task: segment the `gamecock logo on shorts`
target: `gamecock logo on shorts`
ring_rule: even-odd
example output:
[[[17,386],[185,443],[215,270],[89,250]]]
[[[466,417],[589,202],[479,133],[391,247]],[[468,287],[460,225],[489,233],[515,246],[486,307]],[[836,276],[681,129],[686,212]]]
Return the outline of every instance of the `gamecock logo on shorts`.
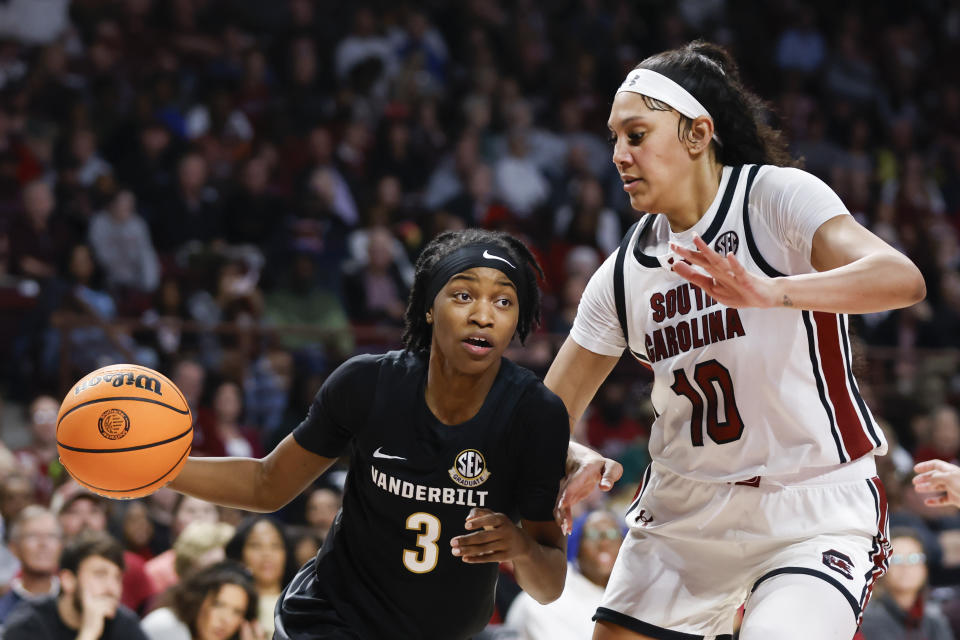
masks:
[[[451,479],[458,484],[464,487],[471,488],[476,487],[484,483],[492,473],[486,469],[485,460],[483,456],[478,450],[472,449],[468,449],[461,452],[456,456],[454,464],[448,471]]]
[[[822,553],[822,561],[825,566],[839,573],[849,580],[853,579],[852,571],[853,569],[853,563],[850,557],[838,551],[831,549]]]
[[[105,411],[100,417],[98,421],[98,426],[100,434],[104,437],[110,440],[117,440],[123,438],[128,432],[130,428],[130,420],[126,413],[119,409],[113,408]]]

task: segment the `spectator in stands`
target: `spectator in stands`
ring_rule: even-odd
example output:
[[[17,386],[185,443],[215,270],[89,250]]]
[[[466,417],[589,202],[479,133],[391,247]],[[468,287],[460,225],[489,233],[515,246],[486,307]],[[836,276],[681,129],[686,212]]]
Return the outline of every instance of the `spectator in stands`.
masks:
[[[272,637],[274,629],[274,609],[283,590],[296,573],[297,567],[294,563],[293,550],[282,524],[270,517],[261,515],[244,520],[237,528],[235,535],[226,545],[226,558],[240,562],[249,569],[253,577],[255,588],[259,598],[259,608],[258,619],[262,628]]]
[[[59,402],[50,395],[39,395],[30,403],[28,416],[31,436],[30,444],[16,452],[18,462],[34,484],[35,500],[46,505],[55,486],[64,480],[66,475],[58,456],[56,446],[56,426]]]
[[[150,294],[158,287],[160,279],[160,267],[147,225],[136,209],[136,199],[132,191],[122,188],[113,196],[106,210],[96,214],[90,224],[89,241],[97,262],[105,272],[108,286],[119,292],[131,291]]]
[[[353,336],[350,330],[347,315],[340,301],[333,292],[316,285],[317,275],[312,256],[302,251],[294,256],[287,281],[267,294],[265,302],[265,317],[276,324],[313,325],[325,329],[324,349],[318,353],[315,340],[294,334],[280,336],[280,344],[295,352],[295,357],[311,371],[326,370],[321,363],[325,354],[335,360],[345,357],[353,351]]]
[[[7,528],[9,528],[23,510],[29,505],[44,501],[38,498],[35,491],[36,481],[21,471],[22,465],[18,464],[18,469],[0,480],[0,513]]]
[[[173,549],[175,554],[174,569],[179,580],[198,570],[225,559],[225,546],[235,535],[235,527],[224,522],[195,521],[188,524],[174,542]]]
[[[320,538],[321,542],[325,540],[342,506],[342,492],[337,488],[330,486],[317,486],[307,496],[305,507],[305,520],[308,525]]]
[[[120,534],[118,538],[124,546],[126,550],[139,556],[146,562],[155,556],[151,546],[155,530],[146,502],[142,499],[134,499],[115,505],[120,510],[118,528]]]
[[[914,452],[914,462],[920,462],[935,459],[956,463],[960,457],[960,414],[952,405],[943,403],[931,412],[931,425],[928,443],[921,443]]]
[[[507,627],[517,630],[520,640],[576,640],[590,637],[593,632],[592,616],[601,600],[623,538],[622,525],[619,518],[609,511],[593,511],[582,516],[575,522],[568,540],[567,553],[569,560],[566,583],[561,597],[548,605],[541,605],[525,592],[521,592],[510,606],[505,622]]]
[[[56,514],[67,545],[85,532],[106,533],[107,527],[107,516],[105,499],[84,488],[73,480],[69,480],[57,489],[50,502],[50,509]],[[122,561],[122,603],[133,611],[139,611],[151,594],[150,583],[144,568],[144,560],[134,553],[124,550],[121,545]]]
[[[59,577],[62,592],[56,597],[50,596],[37,601],[23,601],[8,615],[4,638],[8,640],[101,640],[146,640],[136,615],[121,604],[122,578],[124,567],[122,546],[105,532],[88,531],[81,534],[66,543],[61,559]]]
[[[285,203],[268,190],[270,171],[269,165],[264,158],[255,156],[248,159],[240,168],[238,188],[228,196],[224,204],[225,217],[221,227],[224,239],[231,244],[252,244],[264,250],[270,247],[277,231],[276,219],[285,213]]]
[[[59,262],[66,253],[69,240],[65,234],[65,230],[54,215],[56,203],[53,191],[47,183],[40,180],[36,180],[24,186],[22,199],[23,209],[22,213],[14,219],[9,235],[10,251],[10,269],[12,274],[43,280],[55,276],[59,269]]]
[[[344,287],[347,311],[352,322],[358,324],[374,324],[401,327],[403,320],[410,284],[404,279],[401,266],[395,258],[396,240],[386,227],[374,227],[367,232],[367,259],[362,263],[356,263],[344,274]]]
[[[153,222],[163,216],[156,206],[167,198],[175,183],[174,171],[176,151],[171,133],[160,120],[151,117],[138,126],[134,134],[138,143],[128,154],[115,164],[118,178],[123,184],[128,185],[138,198],[149,204],[144,209],[145,217]]]
[[[82,187],[89,188],[100,178],[112,174],[112,169],[109,163],[99,155],[96,134],[91,128],[80,128],[73,132],[70,142],[70,150],[71,160],[76,163],[77,179]]]
[[[266,636],[257,623],[257,596],[249,573],[240,565],[232,561],[223,561],[198,570],[188,576],[171,591],[164,606],[153,611],[145,617],[142,624],[143,630],[150,640],[264,640]]]
[[[195,151],[184,154],[180,159],[177,166],[177,179],[175,189],[168,195],[160,215],[156,216],[153,225],[155,244],[158,251],[164,254],[171,254],[188,242],[195,241],[206,244],[222,235],[221,222],[220,196],[218,191],[210,182],[207,162],[203,155]]]
[[[19,560],[21,569],[19,576],[14,578],[7,593],[0,598],[0,625],[4,624],[9,614],[18,603],[25,601],[34,601],[45,596],[58,596],[60,588],[58,575],[60,557],[63,545],[63,538],[61,529],[54,514],[43,506],[31,505],[24,509],[13,523],[10,530],[10,548]]]
[[[521,219],[526,219],[533,215],[535,210],[546,202],[549,195],[549,184],[531,155],[526,137],[519,132],[514,131],[507,136],[507,152],[494,166],[494,181],[498,193],[514,215]]]
[[[224,381],[214,390],[213,407],[215,419],[210,428],[206,428],[202,442],[202,449],[198,450],[197,454],[220,457],[225,456],[262,457],[264,452],[259,433],[253,428],[242,424],[243,412],[243,396],[238,385],[231,381]]]
[[[892,548],[887,575],[878,584],[876,602],[866,609],[861,628],[865,640],[899,640],[912,637],[923,638],[927,640],[953,640],[953,634],[946,619],[935,603],[927,599],[927,560],[921,538],[915,531],[907,528],[894,528],[889,535]]]
[[[195,498],[178,494],[172,508],[173,518],[171,525],[170,536],[175,542],[189,524],[195,522],[203,522],[216,523],[219,519],[219,514],[215,505]],[[149,578],[149,583],[151,594],[160,593],[177,582],[179,578],[175,568],[176,554],[175,548],[171,548],[158,555],[146,563],[144,569]]]
[[[323,538],[314,530],[308,526],[292,525],[287,527],[293,550],[294,562],[295,566],[301,566],[316,556],[323,543]]]
[[[204,426],[212,423],[214,418],[212,409],[204,402],[204,395],[207,375],[204,367],[198,361],[188,358],[182,358],[173,366],[171,380],[183,394],[191,411],[193,421],[195,442],[203,431]]]

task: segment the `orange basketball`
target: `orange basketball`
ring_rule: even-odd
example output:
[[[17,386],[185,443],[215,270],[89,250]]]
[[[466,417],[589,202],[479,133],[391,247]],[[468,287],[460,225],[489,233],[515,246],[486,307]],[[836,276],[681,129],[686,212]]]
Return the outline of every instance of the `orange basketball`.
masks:
[[[109,498],[133,498],[149,495],[176,477],[190,453],[193,438],[192,417],[186,401],[179,389],[166,377],[151,369],[131,364],[116,364],[93,371],[74,384],[62,402],[57,421],[57,442],[60,461],[73,478],[92,491]]]

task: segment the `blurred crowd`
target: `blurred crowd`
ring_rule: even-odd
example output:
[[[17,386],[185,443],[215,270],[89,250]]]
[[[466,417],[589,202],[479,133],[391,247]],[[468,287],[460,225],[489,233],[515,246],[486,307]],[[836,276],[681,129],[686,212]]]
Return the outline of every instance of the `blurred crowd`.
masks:
[[[0,332],[0,400],[6,405],[0,452],[0,506],[7,542],[0,555],[0,588],[11,598],[58,592],[60,582],[34,578],[37,572],[55,576],[59,548],[84,528],[111,532],[126,550],[124,602],[141,615],[154,608],[168,612],[166,623],[197,615],[199,601],[173,589],[197,562],[215,569],[192,589],[253,580],[262,624],[292,566],[317,551],[338,505],[342,469],[272,518],[256,520],[161,492],[149,500],[110,504],[74,488],[57,460],[54,433],[58,401],[69,384],[97,366],[132,361],[164,372],[180,387],[194,412],[197,455],[263,455],[296,426],[326,375],[349,355],[396,347],[419,248],[440,231],[476,225],[515,233],[531,246],[546,271],[543,327],[510,356],[542,374],[569,329],[586,281],[634,220],[606,142],[606,117],[613,93],[628,70],[645,56],[701,37],[730,47],[749,86],[770,102],[770,123],[785,131],[793,154],[836,190],[859,221],[916,261],[927,280],[928,300],[908,309],[855,318],[863,391],[893,445],[883,464],[893,520],[914,532],[929,570],[920,592],[949,605],[960,582],[960,516],[922,506],[908,483],[913,460],[960,458],[960,66],[960,1],[826,2],[707,0],[632,2],[627,0],[350,2],[327,0],[3,0],[0,4]],[[605,509],[628,499],[647,460],[645,441],[653,415],[646,398],[651,378],[625,360],[577,427],[580,439],[624,462],[626,477],[612,499],[595,497],[582,510]],[[250,539],[284,551],[266,579],[244,553]],[[39,522],[57,553],[33,553],[23,532]],[[506,620],[514,592],[504,586],[497,620]],[[247,566],[241,573],[217,563],[224,556]]]

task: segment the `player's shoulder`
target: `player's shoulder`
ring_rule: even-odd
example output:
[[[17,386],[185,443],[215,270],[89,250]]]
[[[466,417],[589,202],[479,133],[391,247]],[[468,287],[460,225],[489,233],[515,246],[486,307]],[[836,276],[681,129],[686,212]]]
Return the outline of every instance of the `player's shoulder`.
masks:
[[[543,381],[532,371],[504,358],[502,366],[507,368],[507,382],[521,394],[518,400],[516,411],[521,414],[527,416],[539,414],[552,417],[562,414],[566,421],[566,409],[561,398],[544,385]]]
[[[796,167],[769,165],[761,165],[751,188],[751,198],[773,196],[780,193],[800,189],[823,188],[827,185],[818,177],[802,169]]]
[[[410,370],[422,368],[424,359],[408,351],[398,351],[375,354],[362,354],[351,357],[336,368],[331,377],[354,380],[376,378],[384,367],[405,370]]]

